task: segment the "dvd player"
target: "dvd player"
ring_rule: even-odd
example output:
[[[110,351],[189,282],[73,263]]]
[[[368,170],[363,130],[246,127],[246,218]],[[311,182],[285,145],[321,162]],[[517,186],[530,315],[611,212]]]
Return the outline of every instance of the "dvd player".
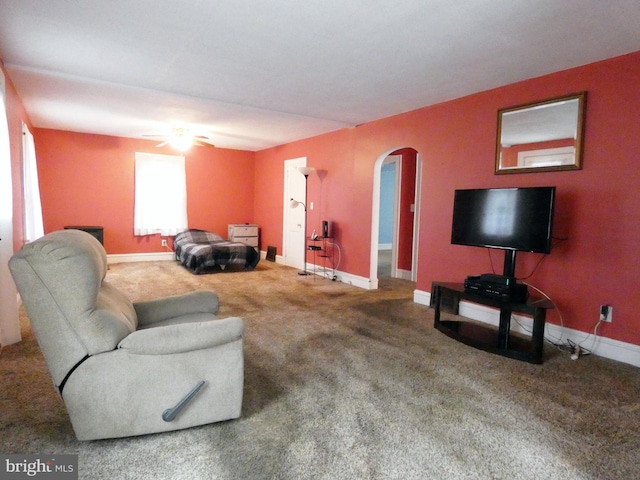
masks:
[[[490,274],[485,274],[478,276],[470,276],[466,278],[464,283],[465,291],[476,293],[487,297],[494,298],[506,301],[522,303],[526,302],[528,295],[528,290],[526,285],[517,283],[515,277],[508,277]]]
[[[486,282],[494,284],[504,285],[508,286],[516,284],[517,280],[515,277],[510,277],[501,275],[493,274],[483,274],[479,276],[479,277],[482,282]]]

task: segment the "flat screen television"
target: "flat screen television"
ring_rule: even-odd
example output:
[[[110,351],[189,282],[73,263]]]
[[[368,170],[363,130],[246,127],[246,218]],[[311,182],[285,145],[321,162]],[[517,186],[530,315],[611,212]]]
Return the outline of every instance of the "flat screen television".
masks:
[[[534,252],[547,254],[551,251],[552,230],[555,196],[555,187],[521,187],[515,188],[474,189],[456,190],[454,195],[453,218],[450,243],[454,244],[501,249],[509,251],[505,258],[505,276],[514,276],[515,262],[515,252],[520,251]]]

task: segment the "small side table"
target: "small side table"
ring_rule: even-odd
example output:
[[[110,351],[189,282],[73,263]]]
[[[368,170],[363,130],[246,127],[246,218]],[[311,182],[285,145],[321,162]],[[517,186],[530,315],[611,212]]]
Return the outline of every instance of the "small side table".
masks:
[[[335,268],[336,268],[335,259],[335,250],[332,245],[331,241],[331,237],[319,237],[315,238],[308,238],[308,242],[314,242],[308,245],[308,250],[313,252],[314,277],[317,272],[316,256],[317,257],[323,260],[322,268],[321,272],[324,277],[334,280],[336,279]]]

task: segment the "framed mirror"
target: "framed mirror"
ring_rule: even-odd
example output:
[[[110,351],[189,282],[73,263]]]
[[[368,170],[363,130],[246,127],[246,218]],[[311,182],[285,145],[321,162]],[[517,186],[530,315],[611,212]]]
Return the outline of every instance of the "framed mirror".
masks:
[[[496,149],[495,174],[504,174],[567,170],[576,170],[581,168],[583,125],[586,92],[579,93],[538,102],[499,110]]]

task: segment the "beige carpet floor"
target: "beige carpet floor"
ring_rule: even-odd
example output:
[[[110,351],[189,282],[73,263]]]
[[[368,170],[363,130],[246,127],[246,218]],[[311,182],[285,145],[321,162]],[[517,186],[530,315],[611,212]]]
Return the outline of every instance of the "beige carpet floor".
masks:
[[[533,365],[479,351],[451,340],[432,328],[432,311],[412,301],[414,284],[401,280],[384,279],[379,290],[367,291],[319,277],[297,276],[297,270],[262,261],[253,272],[226,272],[196,276],[171,261],[112,265],[106,278],[136,301],[209,287],[221,295],[221,316],[238,315],[246,321],[245,356],[245,394],[241,419],[175,432],[115,440],[77,442],[60,399],[56,394],[25,315],[21,312],[24,341],[2,349],[0,356],[0,449],[4,453],[66,453],[79,455],[80,479],[377,479],[640,479],[640,372],[637,368],[589,355],[574,362],[564,353],[547,344],[544,365]]]

